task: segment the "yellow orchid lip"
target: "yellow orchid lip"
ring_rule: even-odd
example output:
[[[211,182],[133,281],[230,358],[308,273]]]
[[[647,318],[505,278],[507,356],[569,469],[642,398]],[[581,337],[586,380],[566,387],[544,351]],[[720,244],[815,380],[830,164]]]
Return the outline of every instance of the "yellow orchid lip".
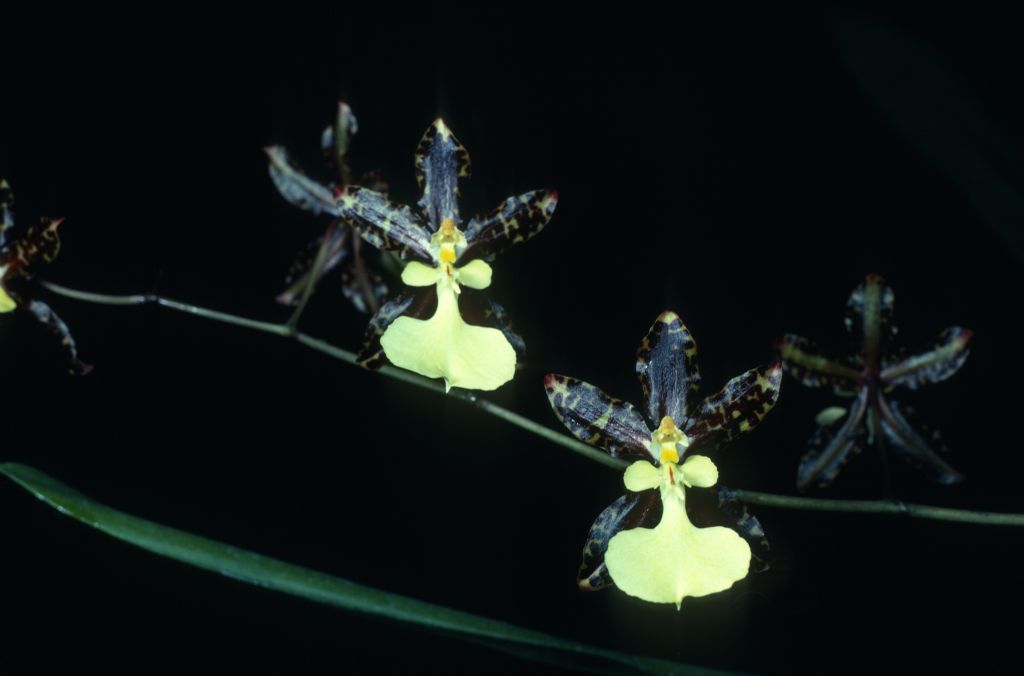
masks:
[[[381,345],[388,359],[395,365],[431,378],[444,378],[447,391],[452,387],[477,390],[494,390],[513,378],[515,371],[516,356],[514,349],[499,329],[469,325],[462,318],[458,309],[458,298],[453,284],[438,283],[438,306],[433,316],[426,320],[400,316],[387,329],[381,337]]]
[[[631,492],[659,488],[663,506],[662,518],[654,528],[638,528],[621,531],[609,540],[604,562],[614,583],[627,594],[652,602],[673,603],[680,609],[683,598],[703,596],[727,589],[748,574],[751,556],[750,546],[734,531],[724,527],[698,528],[687,517],[685,503],[685,489],[692,486],[709,487],[717,483],[718,473],[713,462],[705,456],[696,455],[689,458],[681,465],[665,461],[659,468],[646,461],[634,462],[626,471],[623,482]]]
[[[514,376],[516,360],[515,350],[501,331],[493,328],[469,325],[462,319],[458,306],[458,296],[463,285],[477,290],[490,286],[492,274],[491,265],[480,259],[475,259],[460,268],[446,261],[435,267],[416,261],[408,263],[402,273],[402,282],[415,287],[436,286],[438,305],[433,316],[426,320],[400,316],[381,335],[381,346],[388,359],[395,365],[431,378],[444,378],[447,392],[451,387],[479,390],[495,390]],[[449,250],[454,261],[454,245],[441,244],[441,260]]]

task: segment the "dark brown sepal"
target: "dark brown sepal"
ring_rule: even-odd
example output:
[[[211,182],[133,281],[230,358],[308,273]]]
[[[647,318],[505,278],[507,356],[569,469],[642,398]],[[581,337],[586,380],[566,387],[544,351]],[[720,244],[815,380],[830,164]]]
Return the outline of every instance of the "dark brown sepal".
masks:
[[[70,362],[69,372],[74,375],[84,375],[93,370],[93,366],[84,362],[79,359],[75,340],[66,324],[45,302],[27,297],[8,289],[8,293],[18,306],[28,311],[55,336],[59,339],[62,346],[68,354]]]
[[[685,430],[690,439],[689,453],[699,454],[707,453],[753,429],[760,423],[772,408],[778,399],[782,376],[782,365],[777,361],[768,365],[752,369],[732,379],[717,393],[706,398],[694,412]]]
[[[877,364],[887,348],[891,338],[898,332],[892,322],[895,298],[894,293],[881,276],[876,274],[869,274],[863,283],[856,288],[848,299],[845,324],[855,347],[867,364]]]
[[[510,197],[486,216],[471,219],[465,233],[467,247],[460,256],[460,261],[489,257],[511,246],[525,241],[536,235],[547,225],[554,213],[558,198],[557,192],[550,190],[535,190],[516,197]]]
[[[945,329],[938,337],[932,346],[908,357],[903,358],[892,364],[887,364],[881,373],[881,379],[886,385],[899,386],[915,389],[923,385],[940,382],[947,379],[956,373],[966,360],[969,354],[968,346],[973,334],[972,330],[956,326]]]
[[[776,347],[786,373],[807,387],[830,387],[837,393],[845,393],[856,391],[860,383],[860,373],[851,366],[824,356],[813,342],[797,335],[787,334],[777,342]]]
[[[611,397],[593,385],[563,375],[549,374],[544,379],[545,390],[551,406],[558,418],[572,434],[580,440],[608,451],[614,457],[640,458],[649,460],[653,457],[650,448],[651,433],[638,409],[631,404]]]
[[[445,219],[452,219],[457,226],[460,222],[458,203],[459,191],[458,184],[459,178],[468,178],[470,174],[470,161],[468,152],[440,118],[428,128],[417,147],[415,154],[415,171],[417,183],[423,194],[418,204],[426,215],[428,223],[436,230]]]
[[[421,220],[409,207],[392,203],[381,193],[364,188],[353,187],[340,196],[338,203],[340,214],[357,230],[364,240],[381,250],[395,252],[405,259],[413,258],[432,265],[431,236]]]
[[[847,414],[829,424],[819,426],[808,442],[807,449],[798,466],[797,487],[801,492],[813,488],[825,488],[835,479],[842,467],[849,458],[863,449],[867,439],[867,428],[865,424],[865,418],[868,406],[868,388],[862,388]]]
[[[517,357],[521,360],[525,356],[526,350],[526,345],[524,340],[519,334],[514,331],[511,321],[504,307],[491,300],[488,299],[483,318],[486,326],[496,328],[501,331],[517,353]],[[517,367],[519,363],[517,360]]]
[[[24,236],[11,242],[8,247],[6,258],[7,271],[5,276],[9,279],[14,276],[30,276],[30,268],[40,258],[45,262],[49,263],[54,261],[60,252],[61,245],[57,230],[64,218],[56,219],[42,218],[39,225],[32,226]]]
[[[338,214],[335,195],[330,188],[307,177],[299,167],[290,161],[287,151],[281,146],[268,146],[263,149],[269,160],[269,173],[274,184],[281,196],[289,203],[301,209],[317,214]]]
[[[639,527],[652,528],[660,521],[662,513],[662,504],[658,490],[652,489],[637,493],[629,492],[619,498],[601,512],[591,527],[583,550],[582,559],[577,576],[577,583],[581,590],[596,591],[614,584],[603,561],[609,540],[620,531]]]
[[[879,395],[879,408],[881,428],[887,445],[912,466],[922,471],[932,480],[943,485],[951,485],[963,481],[963,475],[955,469],[932,448],[932,443],[942,451],[946,450],[937,431],[930,434],[930,441],[914,430],[897,401],[888,402],[883,396]]]
[[[302,296],[307,284],[314,265],[320,252],[324,248],[324,262],[313,284],[318,283],[328,272],[346,260],[351,255],[351,239],[353,232],[350,228],[335,221],[329,225],[324,235],[309,243],[295,258],[289,268],[286,279],[287,288],[276,297],[277,302],[286,305],[296,305]]]
[[[699,388],[701,379],[696,359],[697,353],[696,341],[675,312],[665,311],[655,321],[638,349],[635,368],[643,389],[645,412],[652,425],[657,425],[664,416],[670,416],[676,424],[683,425],[688,415],[687,401],[689,396],[695,394]]]

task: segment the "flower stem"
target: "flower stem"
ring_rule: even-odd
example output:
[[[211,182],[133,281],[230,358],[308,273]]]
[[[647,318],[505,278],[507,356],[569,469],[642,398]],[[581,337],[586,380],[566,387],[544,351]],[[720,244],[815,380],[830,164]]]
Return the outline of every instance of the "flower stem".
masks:
[[[858,500],[811,498],[764,493],[735,489],[725,489],[725,496],[748,504],[788,509],[850,513],[899,515],[914,518],[977,524],[1015,526],[1024,526],[1024,514],[975,511],[957,509],[910,503],[890,499],[876,500]]]
[[[894,500],[848,500],[801,497],[726,488],[728,497],[753,505],[799,510],[850,513],[888,514],[943,521],[989,525],[1024,526],[1024,514],[974,511],[908,503]],[[259,321],[169,299],[153,294],[111,295],[81,291],[42,280],[42,285],[54,293],[85,302],[120,306],[154,304],[208,319],[294,339],[305,346],[351,365],[356,363],[356,354],[299,331],[289,324]],[[465,390],[453,389],[448,394],[533,434],[614,469],[623,470],[629,463],[615,458],[570,436],[547,427]],[[441,383],[387,364],[377,371],[383,375],[438,393],[445,393]]]

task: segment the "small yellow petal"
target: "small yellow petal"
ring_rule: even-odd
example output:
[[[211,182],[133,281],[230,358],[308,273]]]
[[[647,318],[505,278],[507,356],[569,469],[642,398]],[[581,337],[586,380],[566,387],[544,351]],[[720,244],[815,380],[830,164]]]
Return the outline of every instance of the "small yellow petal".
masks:
[[[465,324],[459,313],[457,298],[453,287],[438,287],[438,305],[434,315],[428,321],[399,316],[387,329],[381,337],[381,344],[388,359],[395,365],[431,378],[445,378],[446,388],[455,387],[477,390],[494,390],[513,378],[515,371],[516,356],[514,350],[502,332],[496,329]]]
[[[417,287],[429,286],[437,282],[441,272],[436,268],[417,261],[412,261],[407,264],[403,270],[401,276],[402,281],[407,285]]]
[[[456,269],[458,276],[457,280],[459,284],[475,289],[484,289],[491,285],[492,271],[491,266],[481,259],[476,259],[463,266]]]
[[[13,311],[17,306],[16,302],[9,296],[1,284],[0,286],[0,313],[7,313]]]
[[[640,460],[633,463],[626,469],[624,477],[624,482],[627,489],[636,492],[660,486],[662,478],[661,470],[657,468],[649,462],[644,460]]]
[[[701,455],[694,455],[687,458],[682,464],[681,469],[684,482],[688,485],[703,488],[707,488],[715,485],[718,480],[718,471],[716,466],[709,457]]]
[[[627,594],[652,602],[680,604],[686,596],[698,597],[725,590],[747,575],[751,555],[749,546],[736,532],[724,527],[697,528],[687,519],[684,503],[673,496],[665,500],[662,519],[654,529],[639,528],[622,531],[610,539],[604,560],[614,583]]]

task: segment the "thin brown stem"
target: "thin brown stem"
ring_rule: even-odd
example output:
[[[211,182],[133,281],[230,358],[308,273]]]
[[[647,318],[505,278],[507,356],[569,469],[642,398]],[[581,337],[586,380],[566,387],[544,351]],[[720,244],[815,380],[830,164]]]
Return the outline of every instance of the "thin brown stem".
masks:
[[[841,500],[790,496],[742,490],[728,490],[728,496],[748,504],[796,510],[896,515],[952,522],[1006,526],[1024,526],[1024,514],[985,512],[906,503],[892,500]],[[294,339],[304,346],[350,364],[356,364],[356,354],[299,331],[288,325],[250,319],[161,297],[154,294],[113,295],[86,292],[43,281],[43,285],[54,293],[86,302],[120,306],[154,304],[209,319]],[[623,470],[627,464],[570,436],[547,427],[465,390],[453,389],[448,394],[526,431],[614,469]],[[438,393],[444,393],[444,387],[438,382],[392,366],[385,366],[378,371],[383,375]]]

